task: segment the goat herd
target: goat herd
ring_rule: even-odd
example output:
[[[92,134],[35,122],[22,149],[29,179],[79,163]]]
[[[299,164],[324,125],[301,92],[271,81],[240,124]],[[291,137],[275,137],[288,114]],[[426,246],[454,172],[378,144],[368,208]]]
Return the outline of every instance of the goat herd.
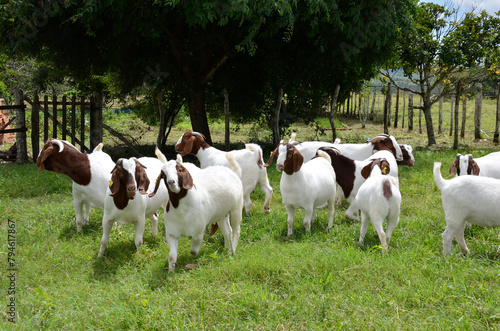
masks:
[[[90,207],[104,210],[102,223],[103,231],[99,256],[104,254],[113,224],[135,224],[135,242],[137,249],[142,244],[146,216],[151,220],[153,235],[157,235],[158,210],[164,210],[166,238],[169,246],[169,272],[175,270],[179,237],[192,237],[191,254],[196,255],[199,251],[207,227],[211,224],[211,235],[220,227],[226,244],[234,254],[239,238],[243,206],[248,214],[253,206],[250,196],[257,186],[265,193],[264,212],[270,213],[270,202],[273,190],[269,183],[266,169],[276,157],[276,169],[281,172],[280,190],[288,215],[288,236],[292,235],[295,209],[304,209],[304,226],[308,232],[318,209],[328,206],[329,216],[328,230],[332,226],[336,200],[344,198],[350,203],[345,216],[362,221],[359,242],[363,242],[370,220],[377,231],[384,253],[387,249],[391,235],[399,220],[401,200],[398,176],[398,165],[412,166],[415,162],[411,146],[398,144],[393,136],[381,134],[363,144],[346,144],[311,141],[298,143],[293,134],[288,143],[281,142],[272,153],[268,162],[264,165],[261,146],[247,143],[245,149],[225,152],[210,146],[201,133],[186,131],[174,147],[178,154],[177,160],[169,160],[156,148],[156,158],[150,157],[120,159],[115,163],[102,149],[102,142],[89,154],[82,153],[66,141],[50,138],[45,144],[37,159],[39,170],[44,169],[69,176],[73,181],[72,191],[78,232],[88,220]],[[450,254],[452,238],[456,238],[462,252],[468,252],[464,239],[465,222],[490,227],[500,226],[500,166],[500,151],[477,159],[458,154],[450,169],[450,174],[458,174],[454,179],[443,180],[438,161],[434,165],[434,179],[441,192],[447,225],[443,235],[444,254]],[[189,154],[195,155],[200,163],[200,167],[188,162],[182,162],[182,157]],[[382,224],[387,218],[387,228],[385,233]],[[462,176],[470,173],[477,176]]]

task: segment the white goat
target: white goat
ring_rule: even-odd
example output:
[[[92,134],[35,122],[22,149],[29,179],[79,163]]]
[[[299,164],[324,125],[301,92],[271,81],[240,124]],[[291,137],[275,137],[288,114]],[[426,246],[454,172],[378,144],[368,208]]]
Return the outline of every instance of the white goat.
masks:
[[[104,206],[104,201],[109,182],[111,170],[114,168],[115,164],[109,155],[102,151],[103,144],[101,143],[95,148],[91,154],[86,154],[79,151],[72,145],[66,141],[50,138],[44,145],[37,159],[37,165],[40,171],[44,169],[69,176],[73,181],[72,190],[76,219],[77,231],[81,231],[84,224],[88,223],[90,207],[103,210]],[[84,217],[82,214],[82,206],[85,210]]]
[[[360,187],[370,175],[374,160],[384,159],[384,163],[382,167],[384,175],[388,174],[397,179],[398,177],[398,171],[397,164],[394,157],[390,151],[380,151],[363,161],[354,160],[342,154],[338,149],[329,147],[322,147],[317,151],[325,151],[330,157],[332,166],[335,172],[337,182],[341,188],[344,195],[347,201],[352,204]],[[346,211],[345,216],[352,219],[360,220],[356,214],[358,209],[354,206],[350,205]]]
[[[246,149],[236,150],[230,152],[240,167],[242,172],[241,180],[243,185],[245,211],[249,213],[253,205],[250,198],[250,195],[258,185],[265,195],[264,210],[267,213],[271,213],[269,208],[273,190],[269,183],[267,171],[262,158],[262,150],[260,146],[256,144],[245,144]],[[189,154],[195,155],[200,162],[200,167],[205,168],[211,166],[218,165],[230,167],[225,155],[228,153],[211,146],[205,141],[205,137],[199,133],[191,131],[186,131],[180,138],[175,146],[175,150],[179,152],[182,156]]]
[[[300,143],[294,142],[295,146],[304,158],[304,162],[308,162],[310,160],[316,155],[316,151],[321,147],[336,147],[343,155],[355,160],[364,160],[368,158],[377,151],[383,150],[387,150],[391,151],[397,160],[403,160],[403,155],[400,147],[394,137],[386,134],[379,134],[368,142],[363,144],[357,144],[347,143],[343,144],[339,143],[332,143],[316,141],[308,141]]]
[[[481,176],[458,176],[448,180],[444,180],[441,174],[441,162],[435,162],[433,171],[435,183],[441,192],[442,203],[446,220],[446,228],[442,235],[443,245],[443,253],[447,255],[451,254],[451,245],[454,236],[457,241],[462,253],[465,255],[469,251],[464,239],[464,230],[466,222],[485,227],[500,227],[500,180]],[[500,253],[500,246],[497,252]]]
[[[392,233],[399,221],[401,198],[401,194],[399,190],[397,179],[391,176],[383,176],[383,172],[388,172],[388,165],[384,163],[384,159],[376,159],[372,165],[371,175],[366,180],[360,187],[353,202],[350,207],[361,210],[361,227],[360,231],[359,244],[363,244],[369,222],[371,221],[378,235],[384,253],[387,252],[388,247]],[[387,232],[383,231],[383,222],[387,217]]]
[[[136,158],[124,159],[122,158],[117,161],[115,168],[111,171],[111,178],[104,202],[104,213],[102,222],[103,230],[103,234],[100,247],[99,256],[103,255],[108,242],[111,230],[114,223],[123,224],[134,224],[135,228],[135,243],[137,250],[143,242],[143,236],[148,199],[146,195],[150,182],[144,166]],[[152,221],[153,234],[156,234],[157,229],[156,216]]]
[[[167,242],[170,248],[169,259],[169,271],[174,272],[177,259],[178,241],[181,236],[192,237],[192,243],[190,251],[193,256],[198,254],[206,227],[210,224],[216,222],[223,232],[225,246],[230,245],[230,250],[234,255],[239,238],[243,204],[243,187],[240,179],[236,173],[240,174],[241,170],[231,155],[227,154],[227,158],[235,172],[224,166],[212,166],[192,173],[183,164],[173,160],[164,163],[159,179],[163,179],[168,190],[169,199],[164,216]],[[154,196],[155,192],[149,195]]]
[[[397,160],[397,164],[400,165],[412,166],[415,164],[415,160],[412,146],[407,144],[402,144],[400,145],[399,145],[402,152],[403,158],[402,160]]]
[[[488,177],[500,179],[500,152],[494,152],[478,158],[473,158],[472,154],[462,155],[457,153],[456,159],[452,163],[450,167],[450,176],[453,176],[456,171],[457,176],[472,175]]]
[[[288,236],[293,234],[294,213],[296,209],[304,209],[305,214],[303,223],[305,227],[306,231],[310,231],[311,223],[315,221],[316,209],[324,207],[328,205],[329,215],[328,229],[332,228],[335,208],[336,185],[335,184],[335,173],[331,165],[330,157],[325,153],[321,151],[318,152],[321,157],[315,158],[309,162],[303,163],[303,157],[297,149],[290,143],[286,144],[282,142],[273,152],[271,158],[267,163],[270,164],[277,153],[276,167],[278,171],[283,172],[280,181],[280,188],[283,202],[287,210]]]

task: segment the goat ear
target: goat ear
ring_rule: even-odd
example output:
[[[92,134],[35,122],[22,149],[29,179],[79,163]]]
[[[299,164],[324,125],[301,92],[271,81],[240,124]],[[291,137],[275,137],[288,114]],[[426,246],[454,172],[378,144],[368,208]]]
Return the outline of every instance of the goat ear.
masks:
[[[471,160],[469,164],[472,168],[472,174],[478,176],[480,171],[480,169],[477,163],[473,160]]]
[[[39,167],[39,171],[40,171],[46,168],[45,167],[44,163],[48,157],[57,153],[58,151],[53,144],[48,144],[47,148],[43,149],[37,159],[37,166]]]
[[[372,169],[374,161],[373,163],[373,161],[371,162],[361,169],[361,175],[366,179],[370,176]]]
[[[385,159],[383,159],[380,164],[381,172],[384,175],[386,175],[390,173],[390,166],[389,162]]]
[[[149,187],[150,181],[145,170],[147,168],[144,166],[136,161],[136,175],[135,173],[137,183],[137,187],[139,191],[140,194],[146,194]]]
[[[450,177],[455,175],[456,169],[458,166],[458,161],[456,160],[454,160],[451,165],[449,171]]]
[[[264,167],[268,167],[273,161],[275,157],[278,153],[278,149],[279,145],[274,151],[272,151],[269,159],[264,165]]]
[[[196,137],[191,134],[190,134],[188,139],[187,136],[188,136],[186,133],[182,140],[183,144],[183,147],[181,151],[179,151],[182,157],[183,156],[187,155],[192,152],[193,148],[194,142],[196,139]]]
[[[111,193],[110,196],[113,196],[117,194],[120,189],[120,181],[117,174],[116,175],[116,171],[113,170],[111,174],[112,174],[110,182],[110,189]],[[116,165],[115,168],[116,170]]]
[[[284,163],[284,168],[283,170],[286,174],[291,175],[295,172],[299,171],[303,163],[304,158],[303,157],[295,148],[291,148],[293,149],[288,150],[286,159]]]
[[[160,173],[156,180],[155,185],[153,192],[148,195],[150,198],[154,196],[157,192],[159,188],[160,184],[161,186],[161,180],[166,177],[165,176],[163,172],[164,171],[160,171]]]
[[[184,189],[188,190],[192,188],[193,186],[193,179],[191,175],[187,169],[184,169],[183,173],[182,174],[182,185]]]

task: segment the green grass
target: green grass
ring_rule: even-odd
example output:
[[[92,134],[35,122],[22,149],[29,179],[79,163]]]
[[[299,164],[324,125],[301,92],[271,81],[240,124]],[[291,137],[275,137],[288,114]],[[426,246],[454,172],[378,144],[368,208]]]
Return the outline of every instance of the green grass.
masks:
[[[177,272],[168,274],[168,253],[163,222],[159,222],[159,237],[153,238],[148,220],[144,237],[145,244],[136,253],[133,227],[114,225],[104,259],[96,258],[100,244],[102,211],[92,209],[90,224],[76,234],[70,178],[46,171],[38,172],[36,166],[0,165],[1,256],[2,260],[0,291],[2,295],[1,328],[24,330],[48,329],[75,330],[147,329],[216,330],[317,330],[330,329],[363,330],[398,329],[469,329],[480,330],[500,328],[500,265],[496,250],[499,245],[498,230],[471,226],[466,229],[466,241],[471,252],[465,258],[454,241],[451,257],[443,257],[441,237],[445,224],[439,192],[433,183],[432,168],[433,161],[443,161],[443,175],[457,152],[449,149],[452,141],[445,135],[438,137],[438,146],[427,150],[425,135],[400,129],[391,131],[401,143],[410,143],[417,149],[415,167],[400,167],[400,183],[403,200],[400,223],[395,229],[387,256],[383,256],[373,226],[369,226],[364,246],[357,247],[360,223],[344,218],[346,203],[337,208],[333,228],[327,233],[327,211],[320,210],[309,234],[302,225],[303,212],[297,210],[293,238],[287,238],[286,214],[279,191],[280,174],[272,167],[267,168],[274,192],[271,215],[262,213],[263,195],[258,188],[252,197],[256,205],[251,214],[245,215],[236,255],[228,256],[220,231],[213,237],[206,236],[198,256],[192,257],[189,252],[190,239],[180,239]],[[5,307],[9,301],[7,271],[8,239],[8,219],[16,222],[16,293],[17,325],[8,323]],[[359,121],[344,121],[344,127],[352,129],[338,132],[343,141],[362,141],[381,130],[380,124],[369,124],[364,131],[359,128]],[[461,141],[461,151],[482,155],[497,149],[491,142],[475,142],[467,138]],[[253,130],[252,126],[242,126],[232,137],[237,141]],[[298,139],[314,135],[308,127],[297,125]],[[182,128],[172,133],[171,144],[176,141]],[[217,130],[213,135],[219,143],[223,135]],[[197,270],[186,270],[184,266],[195,263]]]

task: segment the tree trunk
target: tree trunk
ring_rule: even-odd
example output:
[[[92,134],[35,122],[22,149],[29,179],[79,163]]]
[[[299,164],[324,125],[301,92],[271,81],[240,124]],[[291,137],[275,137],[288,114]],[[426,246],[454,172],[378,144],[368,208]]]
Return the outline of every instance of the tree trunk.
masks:
[[[438,128],[438,134],[442,134],[443,115],[443,100],[442,91],[441,89],[440,96],[441,94],[439,101],[439,111]]]
[[[453,134],[453,129],[454,117],[454,113],[455,97],[452,97],[451,99],[451,103],[450,120],[450,127],[449,136],[451,137]]]
[[[208,121],[205,106],[205,90],[204,86],[195,86],[189,88],[189,97],[188,104],[192,130],[203,134],[205,137],[208,144],[212,145],[212,143]]]
[[[165,118],[163,115],[163,94],[161,90],[159,90],[156,94],[155,107],[156,105],[157,112],[160,122],[159,126],[159,130],[157,138],[157,143],[156,143],[159,148],[162,146],[162,140],[166,131],[166,123]]]
[[[431,105],[432,107],[431,100],[430,101],[431,97],[430,91],[428,96],[427,94],[423,100],[423,111],[425,119],[428,139],[428,146],[435,145],[436,143],[432,120]]]
[[[280,88],[278,95],[277,103],[276,106],[275,110],[274,119],[273,136],[274,146],[278,146],[280,142],[281,139],[280,134],[280,130],[279,121],[281,108],[283,97],[283,92],[284,94],[283,88]]]
[[[224,100],[224,104],[225,124],[225,147],[226,151],[230,151],[230,128],[229,107],[229,97],[226,88],[223,88],[222,95],[223,93]]]
[[[500,83],[499,81],[497,88],[497,97],[496,116],[496,120],[494,137],[493,143],[497,143],[499,142],[499,138],[500,120]]]
[[[401,128],[404,128],[405,124],[405,117],[406,101],[406,94],[407,93],[403,92],[403,99],[402,116],[402,121]]]
[[[477,140],[481,139],[481,121],[482,101],[482,95],[483,91],[482,88],[482,84],[480,82],[479,87],[480,91],[478,93],[475,97],[475,104],[474,125],[475,129],[474,131],[475,135],[475,139]]]
[[[408,131],[412,131],[413,129],[413,94],[411,93],[409,94],[408,105]]]
[[[385,134],[389,134],[389,132],[388,128],[390,124],[389,121],[389,116],[390,100],[391,96],[390,91],[391,87],[391,83],[389,81],[388,85],[387,92],[384,104],[383,115],[384,128],[384,132]]]
[[[454,109],[454,138],[453,149],[458,149],[458,133],[459,127],[458,129],[459,122],[458,118],[459,108],[461,89],[461,82],[459,81],[456,88],[455,111]]]
[[[398,124],[399,106],[399,102],[400,90],[398,86],[396,94],[395,116],[394,121],[394,128],[397,128]]]
[[[462,120],[460,133],[460,137],[463,138],[465,137],[466,116],[467,108],[466,95],[464,93],[463,97],[462,106]]]
[[[337,104],[339,92],[340,90],[340,84],[337,84],[333,94],[332,99],[330,110],[330,114],[329,119],[332,130],[332,142],[334,142],[337,137],[336,132],[336,128],[334,120],[335,116],[335,112]]]
[[[375,116],[375,105],[376,95],[376,91],[373,95],[371,110],[369,119],[371,120],[369,121],[373,121]]]
[[[387,127],[388,129],[391,125],[391,117],[392,99],[392,86],[391,82],[388,83],[387,98]]]

